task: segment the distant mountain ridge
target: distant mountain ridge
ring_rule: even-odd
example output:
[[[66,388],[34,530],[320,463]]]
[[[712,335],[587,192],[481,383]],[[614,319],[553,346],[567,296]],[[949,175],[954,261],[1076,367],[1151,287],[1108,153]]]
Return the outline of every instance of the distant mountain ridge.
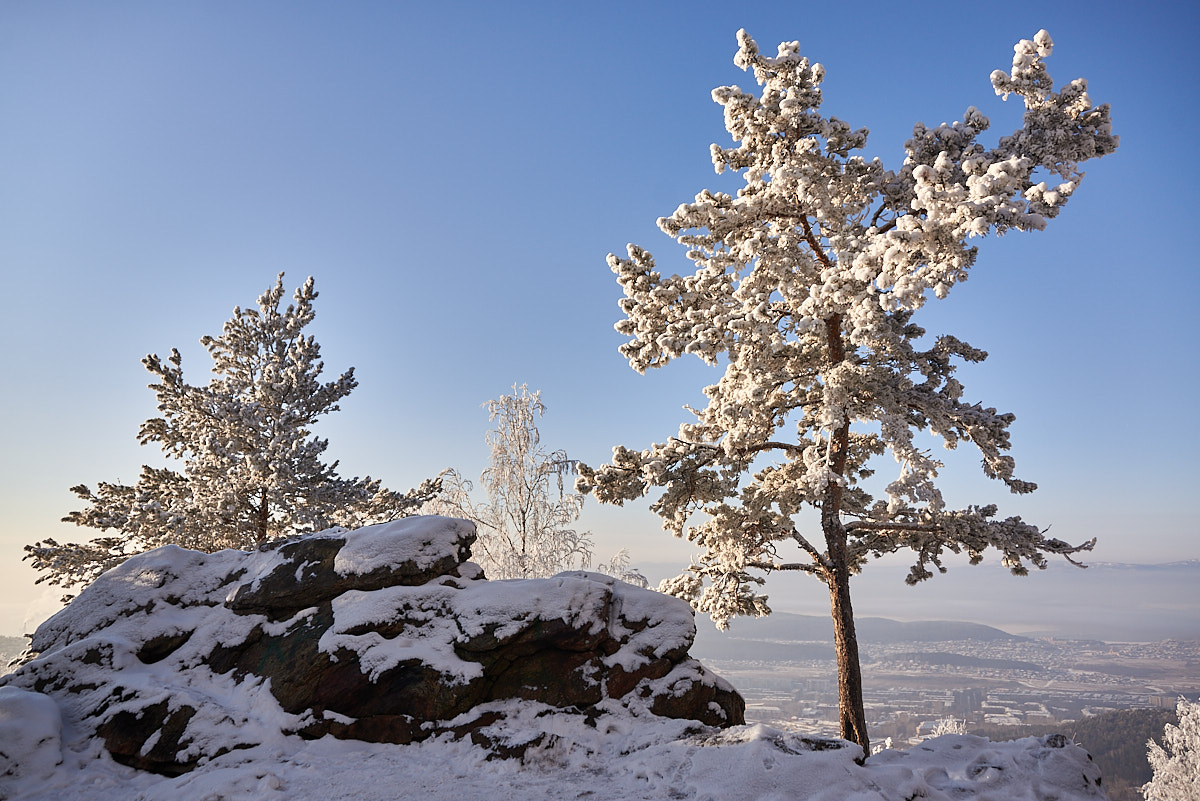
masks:
[[[951,566],[948,573],[910,587],[903,583],[908,569],[902,564],[873,563],[856,579],[854,604],[863,639],[873,636],[865,623],[870,616],[911,621],[957,620],[976,622],[1031,637],[1049,636],[1075,640],[1099,640],[1109,642],[1155,642],[1169,639],[1200,640],[1200,560],[1180,560],[1154,565],[1087,561],[1088,569],[1081,569],[1062,560],[1051,560],[1047,570],[1032,570],[1028,576],[1015,577],[999,565]],[[828,594],[792,577],[771,576],[764,590],[777,614],[783,611],[825,618],[828,614]],[[738,620],[733,623],[733,636],[756,637]]]
[[[1144,570],[1185,569],[1200,570],[1200,559],[1190,559],[1159,563],[1133,563],[1111,562],[1096,562],[1088,563],[1090,567],[1123,570]]]
[[[830,617],[776,612],[766,617],[757,619],[737,618],[731,624],[730,630],[723,635],[704,625],[697,639],[697,652],[710,658],[731,658],[731,648],[722,644],[732,641],[755,643],[755,659],[782,659],[787,653],[801,659],[826,658],[825,653],[832,654],[833,631]],[[917,642],[940,642],[958,640],[1003,641],[1015,642],[1029,640],[988,625],[961,621],[935,620],[907,622],[878,617],[864,617],[855,620],[857,636],[860,642],[882,644]],[[759,644],[778,646],[769,649],[770,655],[759,649]],[[795,646],[799,643],[817,643],[800,649]]]

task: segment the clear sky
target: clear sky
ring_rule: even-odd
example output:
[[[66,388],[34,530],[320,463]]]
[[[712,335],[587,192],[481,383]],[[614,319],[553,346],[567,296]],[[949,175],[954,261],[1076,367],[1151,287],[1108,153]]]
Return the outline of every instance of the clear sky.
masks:
[[[912,123],[954,121],[972,104],[992,118],[994,133],[1019,126],[1020,106],[995,97],[987,76],[1011,65],[1012,45],[1046,27],[1057,44],[1048,66],[1057,83],[1085,76],[1095,100],[1111,103],[1121,149],[1095,164],[1074,199],[1045,232],[985,240],[971,280],[923,314],[927,329],[955,334],[992,354],[986,363],[962,372],[968,396],[1017,414],[1013,440],[1020,473],[1042,489],[1020,500],[982,478],[970,453],[947,461],[946,484],[951,503],[994,502],[1073,541],[1099,536],[1098,561],[1154,562],[1200,558],[1197,452],[1197,264],[1195,231],[1199,11],[1190,3],[1045,2],[935,6],[766,2],[461,3],[9,2],[0,5],[0,268],[3,278],[0,486],[0,634],[17,633],[44,603],[21,546],[47,536],[70,541],[95,533],[57,522],[77,505],[70,485],[134,479],[158,452],[136,445],[135,431],[155,410],[141,356],[179,346],[190,382],[206,382],[209,363],[197,340],[218,331],[235,305],[251,305],[281,270],[290,289],[314,274],[320,294],[314,326],[331,377],[353,364],[361,385],[319,428],[346,475],[370,474],[401,490],[452,465],[472,477],[486,465],[484,402],[522,381],[544,392],[543,442],[591,464],[604,462],[616,443],[640,448],[671,435],[712,375],[697,361],[639,377],[617,354],[618,288],[604,258],[632,240],[652,250],[665,271],[688,270],[682,252],[654,223],[715,181],[708,144],[729,142],[711,88],[753,80],[732,65],[737,28],[745,27],[769,53],[784,39],[827,67],[826,110],[873,132],[865,152],[898,168]],[[589,502],[584,519],[602,557],[628,546],[635,562],[686,561],[690,548],[670,540],[644,505],[610,510]]]

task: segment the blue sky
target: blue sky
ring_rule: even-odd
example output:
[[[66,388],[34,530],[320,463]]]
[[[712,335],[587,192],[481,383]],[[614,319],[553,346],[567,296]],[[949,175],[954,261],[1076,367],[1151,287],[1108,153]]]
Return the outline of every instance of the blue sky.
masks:
[[[831,6],[788,2],[735,3],[109,3],[13,2],[0,6],[0,262],[5,290],[0,405],[7,431],[0,457],[0,634],[15,632],[41,596],[20,547],[45,536],[74,540],[92,533],[56,521],[76,506],[68,486],[134,478],[157,455],[134,440],[138,424],[156,412],[141,356],[180,347],[189,381],[205,382],[209,362],[196,340],[219,329],[235,304],[248,305],[284,270],[290,288],[314,274],[320,294],[314,327],[331,374],[354,364],[361,385],[319,429],[346,474],[370,474],[403,489],[451,465],[474,477],[486,462],[484,402],[522,381],[544,392],[543,441],[589,463],[604,462],[616,443],[642,447],[671,435],[712,374],[697,362],[638,377],[617,354],[618,288],[603,259],[632,240],[650,249],[668,272],[689,267],[654,221],[716,181],[707,146],[728,141],[711,88],[753,80],[732,65],[736,29],[744,26],[766,51],[792,38],[827,69],[825,110],[873,132],[865,152],[896,168],[913,123],[958,120],[967,106],[978,105],[999,132],[1019,125],[1020,107],[993,96],[987,75],[1010,66],[1013,43],[1046,27],[1057,44],[1048,66],[1057,83],[1085,76],[1095,100],[1111,102],[1121,148],[1096,164],[1066,210],[1044,232],[984,241],[971,280],[923,313],[927,329],[955,334],[992,355],[963,373],[969,396],[1017,414],[1013,444],[1021,475],[1042,485],[1038,493],[1018,500],[982,478],[970,453],[948,460],[946,487],[952,503],[996,502],[1072,541],[1099,536],[1098,560],[1144,562],[1200,558],[1197,482],[1197,260],[1194,243],[1197,50],[1200,14],[1191,4],[1053,3],[961,4],[943,17],[894,3],[860,3],[850,19]],[[628,546],[636,562],[686,562],[689,548],[671,541],[644,506],[604,510],[589,502],[582,524],[594,530],[598,556]]]

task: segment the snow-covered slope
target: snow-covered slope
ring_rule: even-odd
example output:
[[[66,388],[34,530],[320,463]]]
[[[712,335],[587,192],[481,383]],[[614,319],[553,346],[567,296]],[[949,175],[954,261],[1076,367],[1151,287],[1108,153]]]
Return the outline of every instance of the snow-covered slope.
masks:
[[[428,801],[603,799],[754,801],[913,801],[1077,801],[1103,799],[1098,769],[1082,749],[1055,738],[996,743],[968,735],[946,735],[906,751],[882,751],[859,767],[857,746],[841,741],[811,740],[758,725],[698,732],[685,721],[611,715],[600,728],[590,728],[580,717],[514,701],[499,736],[514,741],[541,736],[542,744],[526,751],[524,759],[499,759],[469,741],[440,738],[413,745],[375,744],[325,738],[311,742],[290,736],[224,755],[181,777],[167,778],[114,764],[96,741],[72,742],[69,731],[62,732],[65,748],[39,747],[29,739],[25,753],[17,754],[19,775],[0,776],[0,798],[30,801],[216,801],[220,799],[390,801],[407,798]],[[52,710],[20,709],[27,732],[41,736],[58,732]],[[0,728],[13,708],[0,701]]]

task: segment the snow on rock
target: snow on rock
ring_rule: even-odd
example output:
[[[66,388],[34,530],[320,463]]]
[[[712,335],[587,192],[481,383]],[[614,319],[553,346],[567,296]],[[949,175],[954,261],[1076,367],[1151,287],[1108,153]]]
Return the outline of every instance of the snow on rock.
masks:
[[[466,520],[434,516],[405,518],[344,533],[345,544],[338,550],[333,569],[340,575],[368,575],[379,570],[392,570],[395,566],[412,564],[419,570],[439,569],[448,559],[463,562],[462,543],[474,541],[474,526]]]
[[[240,753],[326,737],[384,743],[413,743],[440,737],[464,738],[509,757],[552,738],[546,730],[514,739],[495,728],[530,703],[545,713],[560,709],[594,727],[602,716],[680,719],[687,728],[741,724],[744,704],[732,687],[686,655],[696,634],[691,610],[684,602],[598,574],[578,572],[535,580],[489,582],[468,558],[475,528],[467,521],[430,517],[405,519],[352,531],[337,529],[269,543],[254,553],[228,550],[206,555],[169,545],[138,556],[105,574],[36,631],[22,665],[0,680],[1,703],[39,710],[48,730],[43,744],[19,760],[42,772],[58,750],[54,709],[76,735],[71,752],[93,753],[96,741],[121,765],[165,775],[182,775]]]
[[[273,556],[247,566],[250,580],[237,586],[227,599],[232,609],[242,613],[264,611],[277,619],[297,610],[331,598],[349,590],[373,590],[392,585],[420,585],[452,572],[470,557],[470,546],[475,540],[474,524],[464,520],[431,516],[405,518],[352,531],[337,528],[316,534],[279,541]]]

